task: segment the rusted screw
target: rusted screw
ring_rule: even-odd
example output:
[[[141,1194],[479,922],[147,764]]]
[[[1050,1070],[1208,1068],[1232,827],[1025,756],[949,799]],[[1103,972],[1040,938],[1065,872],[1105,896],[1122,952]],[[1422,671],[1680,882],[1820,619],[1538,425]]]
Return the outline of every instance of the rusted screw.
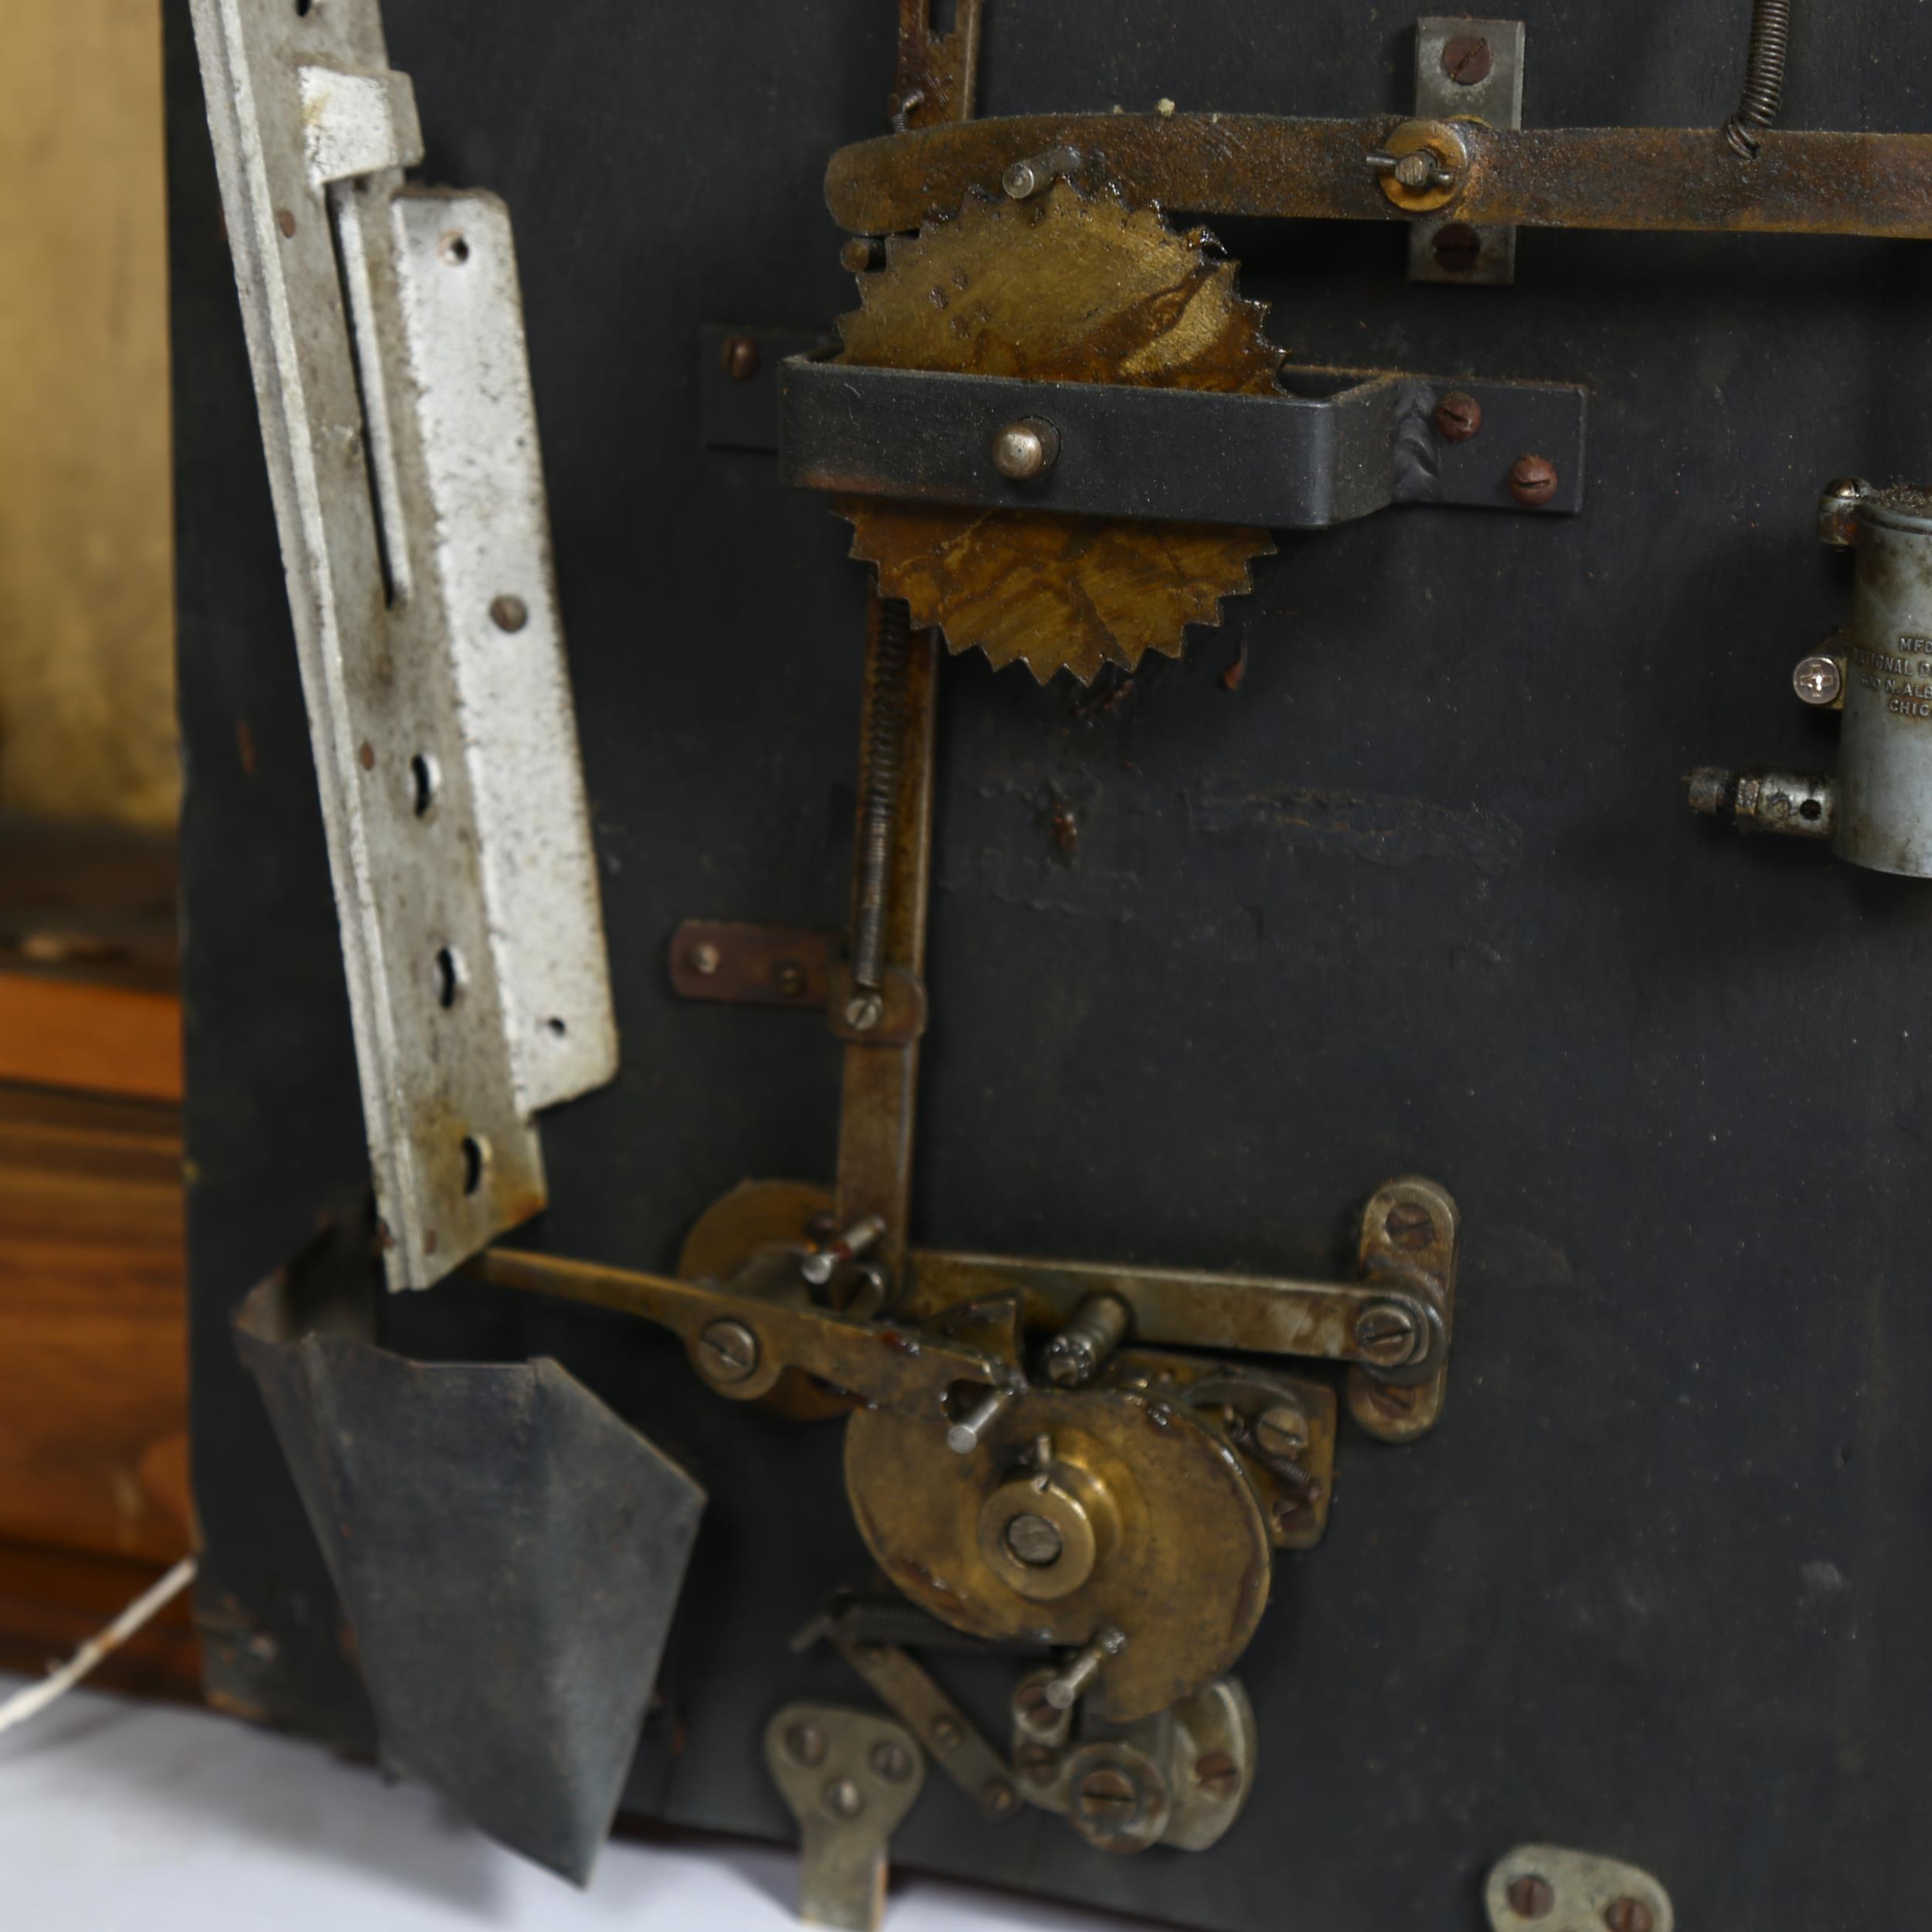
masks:
[[[1530,508],[1548,503],[1556,493],[1558,479],[1555,468],[1547,459],[1533,454],[1519,457],[1509,471],[1508,480],[1511,492],[1518,502]]]
[[[1409,1252],[1418,1251],[1429,1246],[1435,1238],[1434,1221],[1427,1208],[1413,1201],[1397,1202],[1388,1213],[1383,1223],[1385,1233],[1395,1245]]]
[[[1372,1383],[1367,1392],[1368,1404],[1380,1415],[1396,1421],[1410,1415],[1419,1398],[1419,1392],[1414,1388],[1403,1385]]]
[[[1213,1753],[1199,1759],[1195,1766],[1195,1775],[1206,1794],[1218,1801],[1225,1801],[1235,1796],[1240,1789],[1241,1781],[1239,1770],[1231,1758],[1225,1753]]]
[[[996,1817],[1005,1817],[1011,1815],[1018,1806],[1019,1798],[1012,1787],[1004,1780],[988,1781],[982,1792],[982,1801],[987,1810]]]
[[[713,1322],[702,1331],[699,1342],[705,1372],[715,1381],[733,1383],[748,1378],[757,1367],[760,1351],[757,1336],[744,1323],[727,1319]]]
[[[507,633],[518,633],[526,626],[529,617],[528,607],[522,598],[507,594],[495,597],[489,607],[489,615],[497,628]]]
[[[692,945],[687,955],[687,962],[692,971],[701,977],[710,977],[717,974],[722,962],[719,947],[709,942],[700,941]]]
[[[1297,1458],[1306,1450],[1310,1439],[1308,1420],[1304,1413],[1291,1403],[1282,1403],[1270,1407],[1257,1417],[1253,1429],[1257,1445],[1266,1454],[1291,1458]]]
[[[787,1752],[798,1764],[809,1767],[819,1764],[824,1759],[828,1743],[822,1730],[815,1724],[801,1722],[788,1727],[784,1740]]]
[[[930,1737],[934,1747],[942,1753],[949,1753],[957,1750],[963,1740],[963,1733],[958,1723],[951,1718],[942,1716],[935,1720],[930,1728]]]
[[[864,1797],[855,1782],[849,1777],[832,1780],[825,1787],[821,1799],[827,1812],[837,1820],[849,1821],[858,1816],[864,1808]]]
[[[1626,1896],[1613,1900],[1602,1914],[1608,1932],[1653,1932],[1654,1915],[1650,1907],[1640,1900]]]
[[[1438,402],[1434,414],[1434,424],[1437,434],[1447,442],[1460,444],[1469,440],[1480,431],[1483,413],[1478,401],[1464,392],[1451,392]]]
[[[872,1748],[869,1762],[875,1774],[885,1781],[893,1783],[903,1782],[913,1769],[911,1755],[904,1746],[894,1740],[883,1740]]]
[[[787,960],[779,961],[774,969],[774,981],[778,989],[788,997],[797,997],[804,991],[807,978],[804,969],[798,961]]]
[[[1413,1359],[1419,1338],[1417,1325],[1411,1309],[1396,1301],[1378,1301],[1369,1304],[1357,1315],[1354,1331],[1355,1342],[1363,1359],[1378,1367],[1398,1367]]]
[[[1794,692],[1804,703],[1814,707],[1828,707],[1836,702],[1842,691],[1843,676],[1838,659],[1832,655],[1821,653],[1807,656],[1796,665],[1792,676]]]
[[[1546,1916],[1554,1906],[1553,1890],[1547,1881],[1540,1876],[1532,1874],[1517,1877],[1507,1887],[1505,1896],[1511,1910],[1522,1918],[1535,1919]]]
[[[1476,34],[1461,34],[1452,37],[1444,44],[1440,62],[1445,75],[1451,82],[1461,86],[1474,86],[1488,78],[1493,69],[1493,51],[1486,37]]]
[[[1015,1755],[1017,1767],[1029,1781],[1040,1783],[1049,1781],[1057,1770],[1060,1760],[1059,1754],[1049,1747],[1036,1742],[1022,1745]]]
[[[757,372],[760,363],[760,351],[755,340],[744,335],[735,335],[727,338],[720,348],[720,366],[730,379],[738,381],[747,380]]]
[[[1080,1785],[1077,1799],[1083,1812],[1090,1818],[1109,1823],[1125,1823],[1141,1808],[1142,1797],[1138,1781],[1125,1771],[1113,1767],[1102,1767],[1090,1772]]]
[[[1482,251],[1482,240],[1477,229],[1466,223],[1451,222],[1437,230],[1430,247],[1437,266],[1447,274],[1460,275],[1473,274],[1480,264]]]

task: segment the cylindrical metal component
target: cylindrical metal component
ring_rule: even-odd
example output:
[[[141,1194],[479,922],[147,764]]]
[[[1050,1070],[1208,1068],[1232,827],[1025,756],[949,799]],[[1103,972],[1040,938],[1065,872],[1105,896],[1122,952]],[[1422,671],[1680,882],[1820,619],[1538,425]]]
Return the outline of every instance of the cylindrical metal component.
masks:
[[[1036,417],[1024,417],[1008,423],[996,434],[992,444],[992,461],[1000,474],[1010,481],[1019,482],[1035,481],[1050,469],[1059,455],[1060,435],[1051,424]]]
[[[1725,124],[1724,133],[1728,145],[1740,158],[1750,159],[1760,151],[1759,131],[1774,124],[1781,111],[1789,43],[1792,0],[1754,0],[1745,81],[1739,106]]]
[[[1821,542],[1832,547],[1854,548],[1857,541],[1857,521],[1859,506],[1871,493],[1871,485],[1860,478],[1845,477],[1833,480],[1821,492],[1818,505],[1817,531]]]
[[[1839,782],[1830,776],[1763,767],[1735,771],[1721,767],[1699,767],[1687,776],[1688,801],[1692,810],[1713,817],[1730,811],[1738,829],[1747,832],[1768,832],[1794,837],[1831,838],[1838,825]]]
[[[875,1215],[864,1218],[825,1247],[801,1258],[800,1274],[811,1285],[822,1286],[829,1281],[839,1267],[865,1253],[886,1230],[883,1217]]]
[[[987,1430],[1015,1399],[1015,1391],[1010,1389],[992,1389],[964,1419],[948,1427],[947,1444],[955,1454],[963,1456],[972,1454]]]
[[[1104,1628],[1054,1677],[1049,1679],[1043,1688],[1045,1699],[1054,1709],[1070,1711],[1107,1660],[1124,1648],[1127,1638],[1118,1629]]]
[[[1838,855],[1871,869],[1914,877],[1932,877],[1932,490],[1900,488],[1876,492],[1859,506],[1856,570],[1843,713],[1835,848]]]
[[[1076,1388],[1087,1383],[1124,1341],[1128,1330],[1131,1313],[1122,1298],[1102,1291],[1083,1297],[1066,1325],[1046,1344],[1041,1362],[1046,1378],[1060,1388]]]

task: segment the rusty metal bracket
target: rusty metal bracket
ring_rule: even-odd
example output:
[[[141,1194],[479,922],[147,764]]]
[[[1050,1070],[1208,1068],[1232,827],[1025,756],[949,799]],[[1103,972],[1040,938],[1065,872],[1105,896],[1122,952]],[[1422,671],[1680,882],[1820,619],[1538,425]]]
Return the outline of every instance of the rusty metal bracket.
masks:
[[[683,998],[731,1003],[769,1005],[804,1011],[825,1009],[835,937],[824,931],[693,919],[680,924],[670,944],[667,961],[673,989]]]
[[[1521,21],[1423,17],[1417,24],[1415,111],[1419,119],[1475,120],[1517,131],[1522,125],[1526,29]],[[1515,279],[1516,228],[1511,224],[1474,223],[1453,214],[1424,213],[1413,220],[1409,232],[1409,277],[1412,281],[1507,285]]]
[[[955,0],[953,28],[944,35],[934,32],[931,26],[932,0],[899,0],[899,43],[894,92],[887,104],[890,123],[897,131],[971,118],[976,96],[978,55],[984,0]]]
[[[1752,232],[1932,239],[1932,134],[1767,129],[1753,165],[1740,168],[1718,129],[1616,128],[1516,129],[1458,121],[1467,163],[1443,217],[1473,224],[1632,231]],[[1130,202],[1209,216],[1400,221],[1413,218],[1383,194],[1366,161],[1405,124],[1400,117],[1316,120],[1238,114],[1171,115],[1039,115],[983,120],[873,138],[837,151],[828,164],[825,195],[834,219],[852,233],[878,235],[916,229],[932,216],[955,213],[971,189],[997,194],[1007,167],[1056,148],[1073,147]]]

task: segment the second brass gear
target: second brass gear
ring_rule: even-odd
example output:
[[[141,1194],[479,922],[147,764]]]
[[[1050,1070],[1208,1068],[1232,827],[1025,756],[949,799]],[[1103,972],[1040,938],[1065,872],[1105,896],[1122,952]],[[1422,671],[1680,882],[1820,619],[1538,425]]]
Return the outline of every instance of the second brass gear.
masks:
[[[861,308],[839,320],[842,362],[1051,381],[1112,382],[1236,393],[1272,393],[1282,355],[1263,334],[1264,308],[1236,294],[1234,264],[1204,253],[1204,233],[1179,233],[1150,209],[1131,209],[1112,192],[1088,196],[1063,181],[1024,203],[972,194],[957,216],[887,242],[885,267],[860,276]],[[954,653],[977,645],[996,667],[1022,659],[1043,682],[1063,667],[1087,683],[1110,662],[1131,672],[1149,650],[1178,657],[1187,624],[1219,623],[1221,597],[1250,589],[1250,562],[1274,549],[1266,531],[1005,508],[973,509],[845,497],[835,506],[855,526],[852,554],[876,566],[882,593],[906,600],[914,624],[939,629]]]

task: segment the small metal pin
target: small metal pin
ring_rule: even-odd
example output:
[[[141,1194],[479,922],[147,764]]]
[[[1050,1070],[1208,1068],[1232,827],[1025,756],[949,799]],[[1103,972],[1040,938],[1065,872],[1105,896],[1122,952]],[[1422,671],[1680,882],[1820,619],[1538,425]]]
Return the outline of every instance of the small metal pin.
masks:
[[[1039,419],[1029,417],[1018,420],[1004,427],[994,438],[992,457],[996,471],[1010,481],[1022,482],[1036,480],[1053,467],[1059,454],[1060,437],[1052,425]]]
[[[1105,1628],[1055,1676],[1048,1679],[1042,1689],[1046,1702],[1056,1711],[1070,1710],[1105,1663],[1126,1648],[1126,1635],[1117,1628]]]
[[[1012,163],[1003,172],[1001,185],[1008,198],[1017,201],[1029,200],[1046,189],[1058,175],[1073,175],[1080,168],[1082,158],[1078,150],[1063,145]]]
[[[965,1418],[950,1426],[947,1435],[947,1447],[961,1457],[971,1454],[989,1428],[1013,1400],[1017,1392],[1011,1389],[991,1389]]]
[[[886,1230],[884,1219],[875,1214],[859,1221],[828,1244],[801,1258],[800,1270],[804,1280],[813,1286],[822,1286],[828,1283],[839,1267],[859,1257],[873,1246]]]

